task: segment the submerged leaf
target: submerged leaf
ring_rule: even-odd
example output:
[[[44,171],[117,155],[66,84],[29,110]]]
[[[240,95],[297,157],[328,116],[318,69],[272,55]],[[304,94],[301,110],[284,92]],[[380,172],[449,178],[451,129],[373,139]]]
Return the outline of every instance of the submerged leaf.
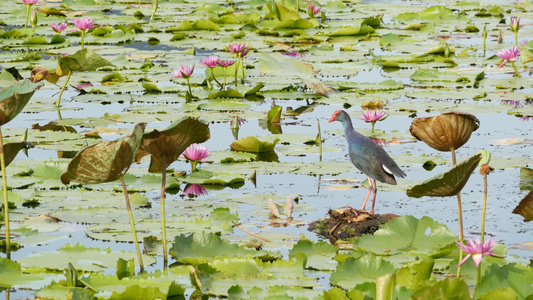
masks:
[[[458,164],[446,172],[438,175],[429,180],[414,186],[407,190],[407,196],[419,198],[425,196],[433,196],[438,197],[453,196],[460,192],[468,180],[470,176],[482,158],[481,152]]]
[[[441,151],[449,151],[460,148],[463,145],[468,141],[473,131],[477,130],[479,127],[479,120],[473,115],[467,113],[455,112],[448,112],[435,117],[418,118],[413,120],[410,130],[411,134],[416,138],[424,142],[434,149]]]
[[[135,157],[135,154],[141,143],[145,126],[145,123],[138,123],[135,127],[131,136],[126,137],[122,141],[102,142],[85,148],[76,155],[69,164],[66,170],[62,173],[61,178],[62,183],[68,184],[72,181],[83,183],[103,183],[117,180],[126,173]]]

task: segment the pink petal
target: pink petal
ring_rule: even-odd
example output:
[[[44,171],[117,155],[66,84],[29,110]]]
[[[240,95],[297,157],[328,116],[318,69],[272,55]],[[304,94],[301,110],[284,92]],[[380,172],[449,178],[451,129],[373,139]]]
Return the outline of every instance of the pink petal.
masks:
[[[476,266],[476,268],[478,267],[483,257],[483,254],[479,253],[475,254],[474,255],[473,253],[472,258]]]
[[[468,256],[467,254],[456,267],[456,269],[460,266],[465,262],[466,262],[466,260],[471,256],[469,253]]]

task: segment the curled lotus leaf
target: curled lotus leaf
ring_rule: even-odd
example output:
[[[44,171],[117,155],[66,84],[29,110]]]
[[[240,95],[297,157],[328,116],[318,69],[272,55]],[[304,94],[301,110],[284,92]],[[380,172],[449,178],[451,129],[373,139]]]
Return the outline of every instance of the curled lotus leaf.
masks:
[[[145,126],[145,123],[138,123],[134,129],[132,135],[117,141],[106,141],[87,147],[79,152],[71,161],[66,169],[61,175],[61,180],[63,184],[68,184],[72,181],[83,183],[101,183],[115,181],[125,174],[129,168],[141,143]]]
[[[425,196],[433,196],[438,197],[453,196],[460,192],[468,180],[473,171],[478,165],[482,158],[482,154],[478,153],[470,158],[458,164],[451,169],[432,178],[407,190],[407,196],[418,198]]]
[[[275,146],[279,141],[278,137],[272,142],[261,141],[254,136],[249,136],[240,139],[232,143],[230,146],[231,149],[237,151],[249,152],[256,153],[269,152],[274,150]]]
[[[518,214],[525,218],[526,221],[530,221],[533,220],[533,188],[520,202],[518,206],[513,210],[513,213]]]
[[[21,81],[22,82],[4,89],[0,92],[0,113],[0,126],[5,124],[12,120],[19,114],[29,101],[35,92],[42,84],[33,83],[28,80]]]
[[[5,165],[6,167],[12,162],[19,152],[20,150],[25,149],[33,148],[34,147],[33,143],[25,141],[20,141],[16,142],[7,143],[4,145]]]
[[[477,130],[479,127],[479,120],[472,114],[457,112],[449,112],[433,117],[417,118],[413,120],[410,130],[411,133],[415,138],[424,142],[434,149],[441,151],[451,151],[457,149],[466,143],[469,139],[473,131]]]
[[[163,131],[154,130],[143,135],[143,140],[135,159],[138,163],[141,158],[149,154],[151,155],[151,160],[149,172],[158,172],[162,171],[163,165],[163,156],[167,166],[174,162],[184,150],[192,144],[206,142],[210,137],[210,133],[208,125],[193,117],[188,117],[175,121]]]

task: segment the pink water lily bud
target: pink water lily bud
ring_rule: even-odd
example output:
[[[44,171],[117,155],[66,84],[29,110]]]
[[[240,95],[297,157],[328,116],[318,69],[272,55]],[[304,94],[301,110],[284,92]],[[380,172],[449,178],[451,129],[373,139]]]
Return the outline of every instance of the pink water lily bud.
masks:
[[[207,67],[214,68],[217,66],[220,59],[218,56],[208,56],[210,57],[205,57],[201,59],[201,64]]]
[[[488,239],[484,244],[480,242],[479,238],[477,238],[475,243],[469,238],[466,245],[462,244],[464,243],[456,242],[456,243],[459,248],[466,253],[469,253],[463,259],[457,266],[456,269],[460,266],[465,262],[472,256],[472,258],[477,268],[482,260],[483,256],[489,255],[492,256],[501,257],[501,256],[493,253],[494,251],[490,249],[495,245],[496,241]]]
[[[518,32],[520,25],[520,18],[514,17],[515,16],[511,17],[511,22],[510,27],[513,32],[516,33]]]
[[[316,7],[314,3],[310,2],[309,5],[308,9],[308,13],[310,18],[314,18],[320,11],[323,8],[321,7]]]
[[[194,65],[190,65],[190,66],[188,69],[186,66],[182,65],[178,70],[174,70],[174,77],[181,78],[189,78],[192,74],[194,70]]]
[[[91,28],[94,24],[94,21],[91,19],[84,18],[81,20],[77,18],[72,19],[73,22],[76,27],[81,30],[84,31]]]
[[[184,194],[189,195],[197,196],[206,195],[208,194],[208,190],[202,185],[196,184],[191,184],[184,190]]]

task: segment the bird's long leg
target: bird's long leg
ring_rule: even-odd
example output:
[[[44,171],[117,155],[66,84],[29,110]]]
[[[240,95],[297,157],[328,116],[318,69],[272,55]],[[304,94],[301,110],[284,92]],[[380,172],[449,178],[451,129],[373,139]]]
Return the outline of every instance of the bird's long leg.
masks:
[[[374,212],[375,203],[377,191],[376,179],[375,181],[374,179],[372,187],[373,193],[373,197],[371,213],[373,214]]]
[[[369,185],[369,189],[366,196],[363,204],[360,210],[364,210],[367,202],[369,198],[370,194],[372,190],[372,184],[371,180],[369,176],[367,176],[368,183]]]

